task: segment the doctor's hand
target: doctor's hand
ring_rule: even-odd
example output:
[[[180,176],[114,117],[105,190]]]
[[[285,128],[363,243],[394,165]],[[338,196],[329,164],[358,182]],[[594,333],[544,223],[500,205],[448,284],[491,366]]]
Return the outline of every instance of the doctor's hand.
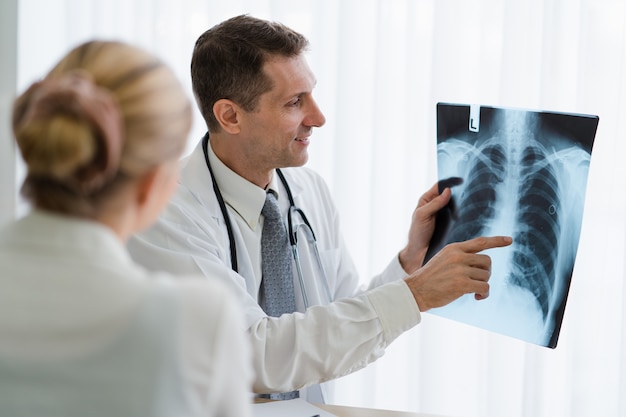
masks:
[[[443,192],[439,195],[438,186],[436,182],[427,192],[422,195],[416,208],[413,213],[411,226],[409,232],[408,242],[406,246],[399,254],[399,261],[404,270],[408,273],[412,273],[422,266],[427,251],[435,228],[436,213],[447,205],[450,200],[451,192],[449,188],[445,188]]]
[[[503,236],[481,237],[463,242],[453,243],[446,246],[432,258],[428,263],[404,280],[409,287],[421,312],[434,308],[444,306],[465,294],[474,293],[477,300],[487,298],[489,294],[489,286],[488,282],[491,272],[491,258],[487,255],[478,253],[484,250],[493,248],[509,246],[512,242],[512,238]]]

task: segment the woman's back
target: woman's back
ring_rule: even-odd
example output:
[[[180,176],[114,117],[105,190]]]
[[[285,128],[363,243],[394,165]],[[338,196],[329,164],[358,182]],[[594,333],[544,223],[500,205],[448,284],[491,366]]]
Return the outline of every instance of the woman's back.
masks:
[[[236,395],[238,386],[249,376],[241,358],[243,354],[240,337],[228,336],[234,332],[243,335],[243,328],[222,286],[194,280],[173,281],[167,276],[154,277],[132,263],[124,248],[110,231],[96,223],[36,211],[0,232],[0,415],[93,416],[170,416],[245,415],[245,406]],[[230,399],[235,403],[218,412]],[[213,363],[217,357],[223,364]]]

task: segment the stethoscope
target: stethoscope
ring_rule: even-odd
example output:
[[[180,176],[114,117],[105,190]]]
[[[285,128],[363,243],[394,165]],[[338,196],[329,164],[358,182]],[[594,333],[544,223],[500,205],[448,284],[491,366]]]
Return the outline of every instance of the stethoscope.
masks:
[[[286,191],[288,198],[290,204],[287,217],[287,226],[290,244],[292,251],[305,308],[310,307],[309,303],[300,260],[300,255],[298,247],[298,231],[302,230],[305,238],[309,246],[313,248],[312,252],[321,276],[323,285],[328,302],[332,301],[330,290],[318,248],[315,234],[309,221],[302,209],[298,208],[295,204],[291,190],[280,168],[275,170],[282,184]],[[231,264],[231,269],[238,274],[238,264],[237,253],[231,219],[227,210],[226,205],[221,192],[217,184],[209,159],[208,151],[209,133],[207,132],[203,138],[202,145],[206,163],[212,180],[213,189],[219,205],[227,230],[229,241]],[[293,220],[293,214],[299,215],[303,223],[295,224]]]

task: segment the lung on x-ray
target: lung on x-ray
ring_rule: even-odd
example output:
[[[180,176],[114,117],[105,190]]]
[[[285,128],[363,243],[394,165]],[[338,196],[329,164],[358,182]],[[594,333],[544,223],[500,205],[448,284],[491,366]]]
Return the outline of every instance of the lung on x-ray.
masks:
[[[513,238],[512,246],[484,251],[493,259],[489,298],[477,302],[472,295],[467,295],[442,308],[432,309],[431,313],[546,347],[556,348],[573,272],[580,234],[588,173],[594,139],[599,119],[593,115],[587,115],[460,104],[437,103],[437,160],[440,191],[449,186],[452,192],[451,203],[438,214],[436,229],[432,239],[426,261],[448,243],[467,240],[479,236],[508,235]]]

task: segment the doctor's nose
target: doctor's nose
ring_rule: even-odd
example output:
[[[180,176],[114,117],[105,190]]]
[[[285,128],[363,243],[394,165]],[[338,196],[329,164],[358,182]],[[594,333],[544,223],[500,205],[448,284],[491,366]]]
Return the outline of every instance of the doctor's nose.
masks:
[[[304,121],[304,125],[312,127],[320,127],[324,125],[326,121],[324,114],[321,111],[319,107],[315,101],[311,99],[310,105],[306,119]]]

